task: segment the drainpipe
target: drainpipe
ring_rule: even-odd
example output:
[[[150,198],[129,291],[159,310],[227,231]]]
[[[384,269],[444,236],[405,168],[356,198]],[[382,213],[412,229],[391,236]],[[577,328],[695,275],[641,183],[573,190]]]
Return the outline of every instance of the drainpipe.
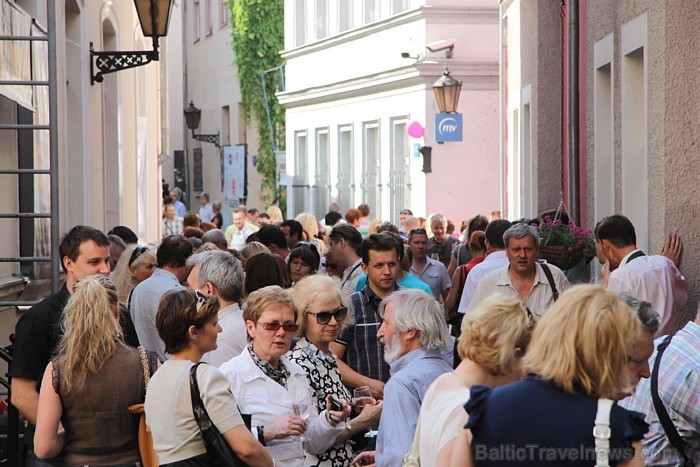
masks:
[[[568,34],[568,177],[569,215],[572,222],[580,226],[580,204],[579,197],[580,193],[579,176],[579,68],[579,23],[578,19],[579,7],[579,0],[567,0]]]
[[[188,58],[187,49],[188,45],[187,38],[187,0],[182,3],[182,33],[183,77],[183,99],[182,110],[186,109],[188,105],[188,74],[187,70],[188,64]],[[189,168],[189,149],[188,147],[189,133],[184,117],[182,120],[183,134],[184,164],[184,173],[185,185],[187,192],[186,200],[188,209],[192,209],[191,200],[191,192]]]

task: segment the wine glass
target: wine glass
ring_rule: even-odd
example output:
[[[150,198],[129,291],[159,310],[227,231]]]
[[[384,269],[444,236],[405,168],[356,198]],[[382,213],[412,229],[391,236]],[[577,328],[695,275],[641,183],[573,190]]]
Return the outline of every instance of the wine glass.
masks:
[[[370,389],[368,386],[362,386],[354,389],[353,394],[353,405],[359,412],[367,405],[374,405],[376,402]],[[370,429],[364,436],[368,438],[373,438],[377,436],[377,431]]]
[[[313,411],[313,398],[311,392],[308,388],[295,388],[292,395],[293,399],[292,408],[295,414],[301,418],[305,423],[308,419]],[[301,436],[300,439],[303,443],[305,437]]]

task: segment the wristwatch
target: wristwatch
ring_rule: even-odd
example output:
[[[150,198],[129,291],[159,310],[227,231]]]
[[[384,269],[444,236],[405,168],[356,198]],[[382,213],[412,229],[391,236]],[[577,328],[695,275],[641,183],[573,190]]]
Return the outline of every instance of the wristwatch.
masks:
[[[345,427],[345,429],[349,431],[350,432],[352,432],[352,425],[350,423],[346,422]]]

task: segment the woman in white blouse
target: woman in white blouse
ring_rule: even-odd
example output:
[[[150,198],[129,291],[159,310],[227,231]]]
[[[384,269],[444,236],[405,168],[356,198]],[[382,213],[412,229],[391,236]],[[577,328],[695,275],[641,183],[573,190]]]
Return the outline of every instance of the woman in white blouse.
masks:
[[[231,382],[231,389],[243,413],[252,415],[252,428],[259,441],[264,444],[278,466],[297,466],[312,465],[313,458],[305,453],[316,455],[324,453],[333,445],[337,437],[345,428],[344,422],[350,410],[348,403],[340,400],[341,410],[331,410],[331,395],[326,398],[326,409],[318,413],[315,404],[309,404],[308,418],[304,421],[300,406],[299,394],[310,393],[305,371],[284,356],[291,346],[292,338],[298,327],[296,321],[298,310],[289,292],[278,286],[268,286],[251,293],[243,316],[251,342],[241,354],[219,367]]]

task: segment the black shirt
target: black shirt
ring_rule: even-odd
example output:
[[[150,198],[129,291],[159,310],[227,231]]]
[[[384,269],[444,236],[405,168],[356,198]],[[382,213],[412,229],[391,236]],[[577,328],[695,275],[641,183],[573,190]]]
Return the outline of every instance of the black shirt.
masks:
[[[62,314],[70,295],[65,283],[60,291],[42,300],[21,316],[15,328],[15,339],[12,364],[10,364],[9,377],[20,377],[36,381],[38,393],[44,372],[51,358],[55,354],[62,335],[60,325]],[[33,449],[34,426],[28,425],[24,438],[26,445]]]
[[[459,241],[451,236],[447,236],[445,240],[442,244],[437,243],[434,239],[434,237],[431,237],[428,242],[427,249],[427,254],[432,257],[433,254],[437,253],[439,262],[440,260],[446,268],[449,266],[452,251],[452,247],[455,243],[459,243]]]

